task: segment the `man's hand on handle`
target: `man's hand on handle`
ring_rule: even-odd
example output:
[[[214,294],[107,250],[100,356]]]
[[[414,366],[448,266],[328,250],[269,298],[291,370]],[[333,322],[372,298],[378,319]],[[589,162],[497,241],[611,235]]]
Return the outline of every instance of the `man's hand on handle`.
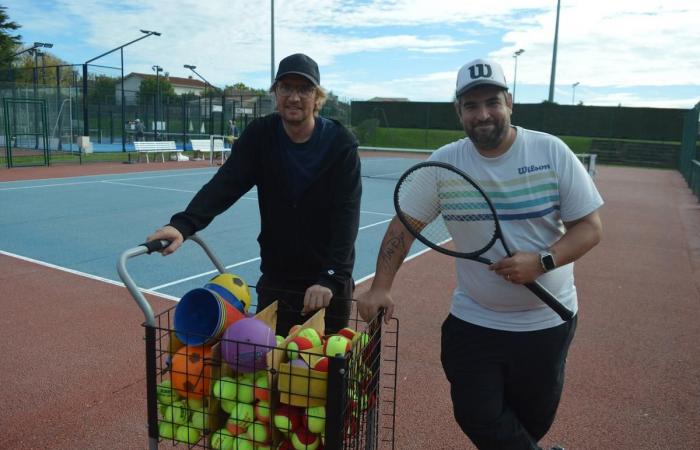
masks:
[[[357,309],[362,319],[368,322],[373,318],[374,318],[380,309],[384,309],[384,322],[387,323],[391,320],[394,310],[394,302],[389,290],[379,289],[375,288],[359,295],[357,299]]]
[[[166,240],[172,242],[169,246],[160,251],[161,254],[165,256],[175,252],[180,247],[184,240],[182,234],[175,228],[167,224],[166,226],[162,227],[146,238],[147,243],[154,240]]]

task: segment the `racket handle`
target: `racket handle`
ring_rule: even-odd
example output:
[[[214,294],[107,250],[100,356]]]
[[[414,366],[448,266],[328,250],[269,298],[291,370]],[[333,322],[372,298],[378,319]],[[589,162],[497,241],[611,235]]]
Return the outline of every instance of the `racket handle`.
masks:
[[[525,286],[553,310],[565,321],[569,321],[573,318],[574,314],[556,299],[553,294],[540,284],[536,282],[531,283],[526,283]]]

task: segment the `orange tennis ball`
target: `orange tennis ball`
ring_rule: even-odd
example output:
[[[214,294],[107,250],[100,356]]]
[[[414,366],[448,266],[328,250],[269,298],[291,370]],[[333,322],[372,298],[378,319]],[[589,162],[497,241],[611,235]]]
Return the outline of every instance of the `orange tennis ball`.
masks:
[[[171,372],[171,386],[180,396],[185,397],[191,396],[199,398],[208,393],[211,379],[212,362],[211,353],[211,348],[203,346],[185,346],[178,350],[172,359]]]
[[[328,357],[320,357],[316,362],[312,368],[317,371],[326,372],[328,372],[328,367],[329,361]]]
[[[352,342],[344,336],[340,335],[330,335],[327,339],[323,346],[324,355],[333,357],[339,354],[343,356],[350,350],[352,346]]]
[[[339,330],[337,334],[341,335],[351,340],[354,338],[357,333],[356,331],[349,327],[342,328],[344,329]]]
[[[287,355],[289,360],[293,360],[297,359],[301,357],[298,351],[304,351],[309,349],[313,347],[313,344],[311,340],[307,338],[300,335],[298,335],[287,344]]]

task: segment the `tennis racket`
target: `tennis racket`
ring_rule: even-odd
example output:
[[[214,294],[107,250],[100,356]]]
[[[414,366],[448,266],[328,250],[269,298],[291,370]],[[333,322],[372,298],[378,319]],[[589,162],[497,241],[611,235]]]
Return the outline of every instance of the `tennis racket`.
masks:
[[[423,162],[412,167],[402,174],[397,183],[394,194],[394,204],[399,219],[412,235],[429,247],[441,253],[490,265],[494,262],[483,255],[496,244],[496,240],[500,241],[508,256],[513,256],[503,237],[497,213],[488,195],[472,178],[452,165],[440,162]],[[523,284],[553,310],[565,321],[571,320],[574,314],[563,305],[545,288],[537,282]],[[454,240],[455,250],[445,247],[444,243],[451,241],[454,235],[460,238]]]

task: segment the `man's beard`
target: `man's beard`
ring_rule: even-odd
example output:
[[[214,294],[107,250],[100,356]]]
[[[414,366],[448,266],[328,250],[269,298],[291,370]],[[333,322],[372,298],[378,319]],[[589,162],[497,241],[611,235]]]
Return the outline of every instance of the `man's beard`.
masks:
[[[506,134],[506,125],[501,121],[492,120],[487,122],[482,122],[474,126],[465,127],[465,131],[474,145],[478,148],[488,150],[497,148],[505,138]],[[493,129],[487,132],[483,130],[477,130],[477,126],[485,124],[493,125]]]

